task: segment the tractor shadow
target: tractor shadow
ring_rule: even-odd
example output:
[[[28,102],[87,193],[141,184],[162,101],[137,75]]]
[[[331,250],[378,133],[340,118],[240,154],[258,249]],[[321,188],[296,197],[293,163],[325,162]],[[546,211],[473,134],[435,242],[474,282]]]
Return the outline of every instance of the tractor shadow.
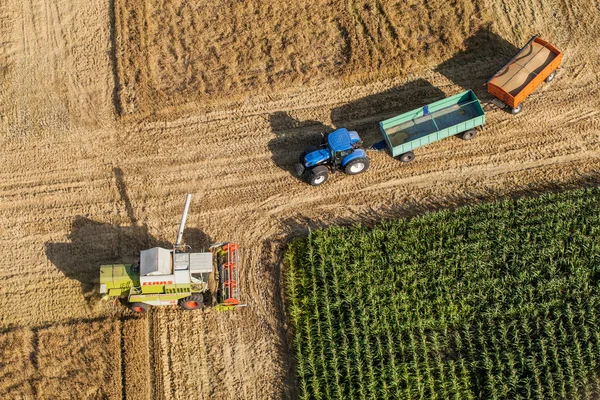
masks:
[[[323,136],[338,128],[344,127],[358,132],[366,148],[382,140],[379,130],[378,122],[402,113],[422,106],[445,97],[445,93],[424,79],[417,79],[406,84],[386,90],[382,92],[363,97],[331,110],[331,126],[315,120],[297,120],[285,112],[281,111],[270,114],[269,119],[272,131],[275,136],[268,144],[275,165],[295,176],[293,168],[299,157],[307,146],[317,146],[323,142]]]
[[[292,117],[286,112],[279,111],[269,115],[269,120],[272,132],[276,136],[268,144],[273,163],[282,169],[288,172],[295,177],[293,166],[299,160],[299,156],[306,147],[311,146],[319,146],[323,141],[323,136],[332,131],[333,128],[318,121],[312,120],[301,121]]]
[[[435,71],[445,76],[452,82],[466,90],[471,89],[481,99],[490,99],[493,97],[488,94],[485,86],[486,82],[506,64],[519,50],[516,46],[501,37],[497,34],[491,31],[489,24],[481,28],[472,36],[464,41],[465,49],[461,51],[448,60],[440,64],[436,67]]]

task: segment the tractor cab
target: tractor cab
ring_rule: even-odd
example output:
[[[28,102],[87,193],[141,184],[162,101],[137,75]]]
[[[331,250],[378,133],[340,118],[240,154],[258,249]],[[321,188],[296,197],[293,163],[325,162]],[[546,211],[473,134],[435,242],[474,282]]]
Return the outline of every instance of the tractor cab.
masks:
[[[354,151],[354,147],[357,142],[360,146],[360,137],[356,131],[349,131],[345,128],[341,128],[331,133],[327,137],[327,142],[333,159],[332,168],[340,167],[343,159]]]
[[[360,147],[362,142],[357,132],[353,131],[349,131],[345,128],[339,128],[328,135],[324,144],[319,148],[311,146],[304,151],[301,156],[299,162],[295,167],[296,174],[300,177],[308,171],[308,180],[311,185],[317,186],[327,181],[329,169],[333,172],[340,170],[352,175],[361,173],[367,170],[369,166],[369,162],[365,150]]]

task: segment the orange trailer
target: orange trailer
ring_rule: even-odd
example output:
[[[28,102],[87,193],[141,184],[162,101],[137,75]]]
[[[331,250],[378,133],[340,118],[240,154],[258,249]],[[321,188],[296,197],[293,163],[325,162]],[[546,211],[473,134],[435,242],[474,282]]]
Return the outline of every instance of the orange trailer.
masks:
[[[521,103],[527,97],[544,81],[549,82],[554,78],[555,72],[562,60],[562,54],[560,50],[541,38],[534,36],[506,65],[487,82],[488,92],[493,95],[503,103],[502,107],[508,106],[512,108],[512,113],[517,114],[521,109]]]

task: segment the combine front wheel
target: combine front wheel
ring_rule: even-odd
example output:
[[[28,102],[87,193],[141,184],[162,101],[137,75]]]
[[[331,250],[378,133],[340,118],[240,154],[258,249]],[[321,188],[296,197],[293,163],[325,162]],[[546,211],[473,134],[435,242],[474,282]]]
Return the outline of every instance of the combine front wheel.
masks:
[[[193,294],[189,296],[179,300],[179,305],[183,308],[187,310],[194,310],[202,308],[203,304],[203,295],[198,293],[199,294]]]

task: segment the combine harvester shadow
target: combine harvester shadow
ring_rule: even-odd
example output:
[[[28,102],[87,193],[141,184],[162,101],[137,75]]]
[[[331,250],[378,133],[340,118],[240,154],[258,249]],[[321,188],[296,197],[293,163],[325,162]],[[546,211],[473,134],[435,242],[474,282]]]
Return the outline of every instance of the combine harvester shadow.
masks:
[[[122,263],[130,263],[138,260],[140,251],[153,247],[171,248],[173,244],[153,237],[145,224],[139,225],[134,215],[132,206],[127,193],[122,171],[117,167],[113,171],[115,178],[115,183],[125,207],[131,226],[120,226],[96,221],[83,216],[74,217],[67,243],[46,242],[45,246],[46,257],[68,278],[79,282],[82,294],[88,303],[99,298],[99,268],[101,264]],[[183,237],[185,243],[195,249],[207,248],[210,242],[210,238],[198,228],[187,228]]]

